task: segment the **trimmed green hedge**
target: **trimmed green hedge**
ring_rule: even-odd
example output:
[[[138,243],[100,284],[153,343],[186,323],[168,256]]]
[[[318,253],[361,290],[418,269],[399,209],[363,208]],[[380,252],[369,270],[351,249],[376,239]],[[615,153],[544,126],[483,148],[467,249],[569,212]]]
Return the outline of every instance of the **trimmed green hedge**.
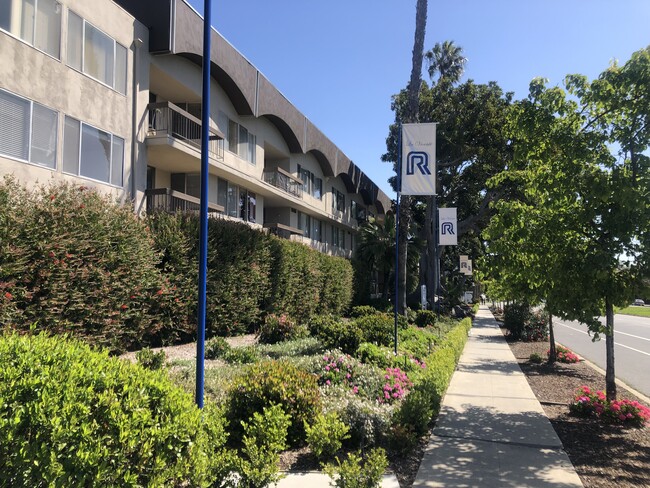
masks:
[[[396,415],[397,422],[412,429],[418,435],[422,435],[426,432],[431,418],[438,413],[442,399],[451,379],[468,337],[468,333],[472,326],[471,318],[465,318],[454,328],[450,331],[432,353],[426,357],[425,361],[427,365],[426,369],[405,399]]]
[[[0,337],[0,486],[117,486],[121,487],[206,486],[224,478],[229,465],[227,452],[223,447],[226,440],[224,415],[210,404],[201,412],[194,404],[191,397],[173,384],[163,372],[146,370],[140,366],[108,356],[106,352],[98,352],[79,342],[61,337],[6,335]]]

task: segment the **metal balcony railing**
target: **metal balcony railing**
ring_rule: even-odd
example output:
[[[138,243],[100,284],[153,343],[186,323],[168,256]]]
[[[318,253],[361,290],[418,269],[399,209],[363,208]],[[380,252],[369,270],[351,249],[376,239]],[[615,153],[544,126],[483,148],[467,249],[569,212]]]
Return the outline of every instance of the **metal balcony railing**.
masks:
[[[162,102],[148,104],[149,120],[149,137],[153,137],[166,134],[178,140],[186,143],[199,150],[201,149],[201,120],[190,114],[174,104],[170,102]],[[211,157],[222,160],[224,156],[224,136],[217,130],[210,128],[210,133],[208,147]]]
[[[156,188],[154,189],[146,189],[145,192],[147,207],[147,212],[162,211],[173,213],[182,212],[199,212],[200,208],[200,200],[187,194],[166,188]],[[224,212],[223,206],[208,202],[208,212]]]
[[[265,170],[263,173],[263,180],[268,183],[286,192],[299,198],[303,198],[303,182],[286,171],[280,168],[277,168],[272,170]]]

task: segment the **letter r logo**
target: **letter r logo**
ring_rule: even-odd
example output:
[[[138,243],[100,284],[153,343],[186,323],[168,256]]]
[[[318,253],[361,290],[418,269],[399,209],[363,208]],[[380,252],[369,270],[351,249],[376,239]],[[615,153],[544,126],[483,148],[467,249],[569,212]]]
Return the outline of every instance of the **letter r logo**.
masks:
[[[424,175],[431,175],[431,172],[428,166],[428,155],[426,152],[415,151],[407,153],[406,168],[406,175],[414,175],[416,166],[420,171]]]

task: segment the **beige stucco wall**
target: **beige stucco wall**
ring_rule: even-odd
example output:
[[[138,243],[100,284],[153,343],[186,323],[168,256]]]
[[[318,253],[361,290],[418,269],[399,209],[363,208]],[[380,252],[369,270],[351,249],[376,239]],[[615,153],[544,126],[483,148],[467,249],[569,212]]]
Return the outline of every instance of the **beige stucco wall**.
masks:
[[[137,37],[141,38],[146,46],[148,42],[148,30],[113,2],[90,2],[82,0],[60,0],[63,8],[61,18],[61,59],[56,59],[5,33],[0,31],[0,88],[42,104],[58,112],[57,151],[57,168],[52,170],[6,158],[0,157],[0,174],[13,174],[26,185],[53,179],[81,182],[125,200],[130,200],[131,162],[133,132],[132,105],[133,83],[133,40]],[[65,114],[125,139],[124,166],[124,187],[118,188],[102,183],[63,174],[63,131]],[[67,66],[67,29],[68,13],[70,9],[88,21],[127,48],[127,94],[123,95],[95,80]],[[149,92],[139,91],[138,106],[146,105]],[[148,74],[140,82],[140,89],[148,84]],[[146,166],[138,172],[146,176]],[[148,61],[142,59],[141,66]],[[146,70],[140,69],[140,75]]]

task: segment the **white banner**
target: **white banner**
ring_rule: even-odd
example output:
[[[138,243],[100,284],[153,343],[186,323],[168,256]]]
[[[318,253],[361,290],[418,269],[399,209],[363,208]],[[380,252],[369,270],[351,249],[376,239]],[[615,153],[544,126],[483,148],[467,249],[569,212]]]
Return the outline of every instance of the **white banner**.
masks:
[[[420,124],[403,124],[401,137],[402,141],[402,150],[401,194],[406,195],[435,195],[436,191],[435,181],[436,173],[436,123],[424,123]]]
[[[470,276],[472,275],[472,260],[470,260],[468,256],[464,255],[460,255],[460,272],[463,274]]]
[[[439,245],[457,245],[457,208],[439,208]]]

